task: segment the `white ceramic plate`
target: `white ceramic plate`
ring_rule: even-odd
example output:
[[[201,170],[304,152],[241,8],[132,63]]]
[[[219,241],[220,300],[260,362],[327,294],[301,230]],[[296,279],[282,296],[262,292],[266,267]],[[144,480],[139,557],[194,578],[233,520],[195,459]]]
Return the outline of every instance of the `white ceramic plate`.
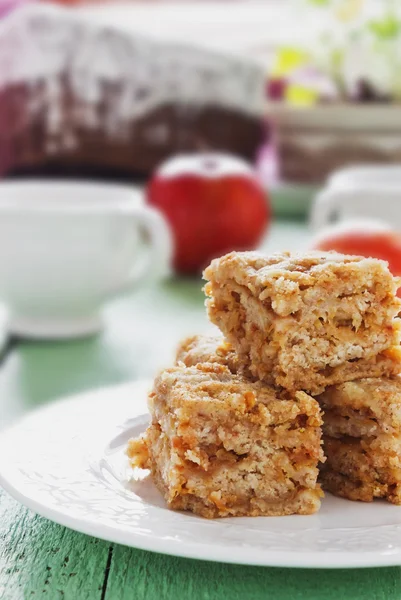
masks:
[[[401,508],[380,501],[370,504],[351,502],[326,496],[321,510],[317,515],[267,518],[232,518],[210,521],[188,514],[170,511],[148,477],[144,479],[142,470],[133,479],[124,452],[127,440],[143,431],[148,421],[146,410],[146,393],[149,382],[137,383],[93,392],[55,403],[30,414],[0,435],[0,483],[15,498],[38,513],[58,523],[93,536],[139,548],[184,557],[255,565],[301,567],[348,567],[401,565]]]

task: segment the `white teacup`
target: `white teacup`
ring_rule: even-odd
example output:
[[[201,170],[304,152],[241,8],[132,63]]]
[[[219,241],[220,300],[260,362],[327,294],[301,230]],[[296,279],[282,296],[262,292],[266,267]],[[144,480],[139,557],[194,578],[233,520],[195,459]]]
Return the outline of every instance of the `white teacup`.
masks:
[[[15,334],[29,337],[52,338],[80,336],[97,332],[101,326],[100,309],[104,301],[123,290],[139,286],[148,280],[154,280],[166,274],[170,263],[172,244],[168,226],[161,215],[143,202],[140,192],[128,186],[85,182],[27,180],[0,182],[0,301],[7,306],[10,317],[9,330]]]
[[[318,194],[311,212],[311,225],[316,231],[336,221],[359,218],[376,219],[390,223],[394,228],[401,230],[401,166],[391,165],[387,166],[377,165],[365,166],[342,169],[334,173],[330,178],[324,189]]]

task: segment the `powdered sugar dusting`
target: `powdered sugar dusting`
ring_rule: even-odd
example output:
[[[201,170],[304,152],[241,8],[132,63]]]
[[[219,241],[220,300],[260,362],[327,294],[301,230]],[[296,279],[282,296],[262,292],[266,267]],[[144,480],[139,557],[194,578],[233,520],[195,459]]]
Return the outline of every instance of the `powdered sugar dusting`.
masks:
[[[264,72],[258,66],[235,57],[143,38],[136,34],[123,33],[116,29],[92,23],[75,11],[49,5],[32,4],[20,8],[0,24],[0,86],[2,90],[11,88],[24,91],[18,116],[8,127],[20,128],[40,114],[44,118],[49,153],[60,147],[74,148],[74,131],[80,128],[87,130],[102,128],[107,136],[125,137],[129,125],[165,103],[178,103],[188,119],[203,105],[211,104],[237,110],[244,114],[259,115],[263,108]],[[165,133],[156,127],[153,135],[162,137]]]

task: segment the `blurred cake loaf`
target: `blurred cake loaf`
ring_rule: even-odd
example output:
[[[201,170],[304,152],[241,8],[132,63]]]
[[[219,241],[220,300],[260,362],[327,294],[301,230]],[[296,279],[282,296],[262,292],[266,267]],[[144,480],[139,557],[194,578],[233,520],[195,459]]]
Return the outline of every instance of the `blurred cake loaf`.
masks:
[[[261,113],[263,105],[263,69],[245,59],[149,38],[98,23],[79,11],[38,4],[23,7],[16,11],[4,22],[0,37],[0,163],[1,172],[14,174],[37,173],[87,175],[130,180],[133,176],[145,176],[161,161],[174,152],[207,149],[226,150],[252,160],[262,139]]]

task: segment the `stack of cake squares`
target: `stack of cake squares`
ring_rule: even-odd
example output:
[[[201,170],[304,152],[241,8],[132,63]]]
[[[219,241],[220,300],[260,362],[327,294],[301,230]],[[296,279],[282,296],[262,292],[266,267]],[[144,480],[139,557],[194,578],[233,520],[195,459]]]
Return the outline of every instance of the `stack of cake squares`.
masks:
[[[400,319],[401,302],[396,295],[398,284],[383,261],[333,253],[279,254],[268,256],[253,252],[234,252],[213,261],[205,271],[208,318],[223,332],[221,337],[196,336],[183,341],[178,350],[176,365],[160,374],[148,399],[152,422],[142,438],[130,441],[128,452],[133,467],[150,468],[154,480],[171,508],[189,510],[206,517],[308,514],[318,511],[323,489],[352,500],[370,501],[377,496],[401,505],[401,384]]]

